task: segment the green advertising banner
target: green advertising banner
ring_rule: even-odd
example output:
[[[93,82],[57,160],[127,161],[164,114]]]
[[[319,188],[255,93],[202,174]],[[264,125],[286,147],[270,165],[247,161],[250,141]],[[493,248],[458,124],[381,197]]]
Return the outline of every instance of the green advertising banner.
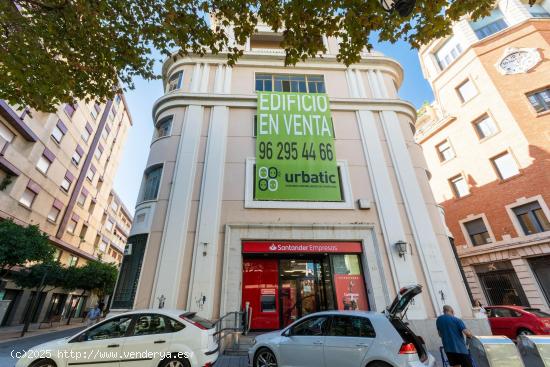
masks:
[[[330,112],[329,99],[326,94],[309,93],[258,92],[256,131],[256,147],[255,200],[300,201],[342,201],[342,197],[334,147],[334,131]]]

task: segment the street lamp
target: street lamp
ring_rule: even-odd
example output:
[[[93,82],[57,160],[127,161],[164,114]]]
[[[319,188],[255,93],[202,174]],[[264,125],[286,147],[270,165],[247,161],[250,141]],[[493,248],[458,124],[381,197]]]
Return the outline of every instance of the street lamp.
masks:
[[[414,8],[416,0],[380,0],[381,5],[386,11],[391,12],[396,10],[401,17],[405,17],[411,14]]]
[[[407,242],[400,240],[399,239],[394,245],[399,255],[399,257],[405,257],[405,256],[407,253]]]

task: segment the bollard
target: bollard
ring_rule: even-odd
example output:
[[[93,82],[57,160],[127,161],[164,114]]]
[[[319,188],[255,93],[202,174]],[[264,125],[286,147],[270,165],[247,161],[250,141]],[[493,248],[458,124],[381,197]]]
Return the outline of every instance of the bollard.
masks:
[[[523,363],[516,346],[513,341],[506,337],[502,336],[474,336],[470,342],[470,351],[475,367],[526,367]]]
[[[550,367],[550,336],[522,335],[517,338],[517,346],[521,357],[525,366],[532,367]]]

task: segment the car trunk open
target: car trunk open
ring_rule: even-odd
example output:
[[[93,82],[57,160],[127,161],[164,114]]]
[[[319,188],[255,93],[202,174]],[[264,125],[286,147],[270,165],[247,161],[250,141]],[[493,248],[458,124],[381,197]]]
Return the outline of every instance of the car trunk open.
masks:
[[[403,339],[405,343],[411,343],[415,346],[417,354],[422,362],[426,361],[428,357],[424,342],[422,338],[414,333],[403,319],[410,304],[414,297],[422,292],[422,286],[418,285],[410,285],[412,286],[403,287],[398,294],[390,306],[386,309],[385,314]]]

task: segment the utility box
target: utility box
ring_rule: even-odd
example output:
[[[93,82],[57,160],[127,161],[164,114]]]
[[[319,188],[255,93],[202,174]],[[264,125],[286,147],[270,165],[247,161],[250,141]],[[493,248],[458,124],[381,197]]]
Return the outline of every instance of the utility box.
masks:
[[[522,359],[525,366],[532,367],[550,367],[550,336],[523,335],[518,337],[517,342],[517,346]]]
[[[474,336],[470,342],[470,351],[476,367],[532,367],[529,365],[524,365],[514,342],[509,338],[502,336]]]

